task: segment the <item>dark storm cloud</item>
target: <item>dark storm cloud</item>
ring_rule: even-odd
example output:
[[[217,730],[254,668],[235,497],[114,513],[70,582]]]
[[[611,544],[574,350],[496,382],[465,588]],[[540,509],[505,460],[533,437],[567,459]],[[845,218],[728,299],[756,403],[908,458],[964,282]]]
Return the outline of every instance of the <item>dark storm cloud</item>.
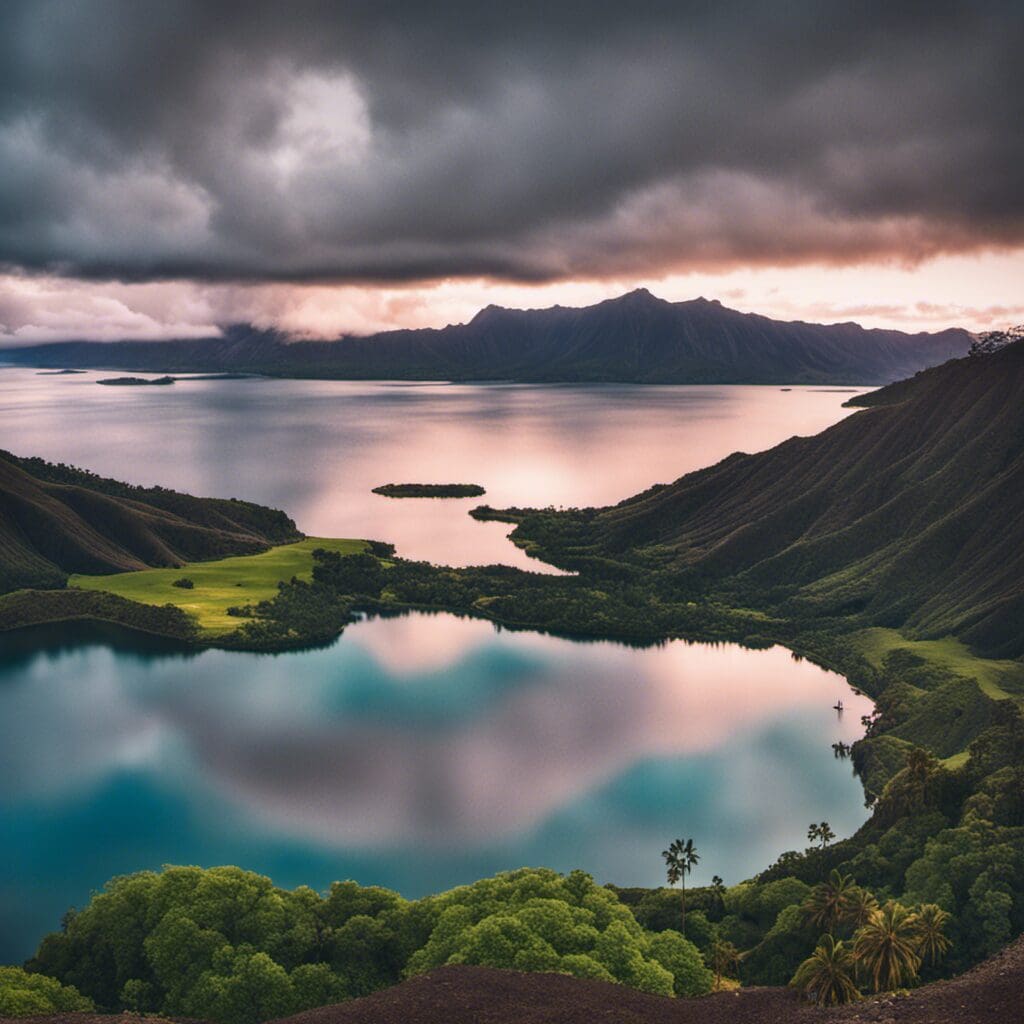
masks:
[[[905,258],[1024,242],[1022,18],[1018,3],[630,3],[333,3],[11,0],[0,7],[0,264],[87,276],[401,280],[453,275],[495,275],[528,280],[753,263]]]

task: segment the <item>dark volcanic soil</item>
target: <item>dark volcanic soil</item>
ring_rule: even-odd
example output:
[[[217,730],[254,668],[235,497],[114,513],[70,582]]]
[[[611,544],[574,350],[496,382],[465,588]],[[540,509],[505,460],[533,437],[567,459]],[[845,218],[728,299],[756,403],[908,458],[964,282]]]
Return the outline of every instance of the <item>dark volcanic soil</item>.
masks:
[[[466,966],[445,967],[363,999],[310,1011],[288,1018],[286,1024],[788,1024],[875,1024],[1024,1024],[1024,939],[1019,939],[1003,952],[959,978],[922,987],[903,997],[876,997],[836,1010],[819,1010],[799,1004],[791,992],[780,988],[753,988],[696,999],[671,999],[643,994],[623,986],[556,975],[530,974]],[[140,1017],[67,1014],[10,1021],[0,1018],[0,1024],[139,1024]]]
[[[753,988],[696,999],[671,999],[643,994],[622,986],[555,975],[526,974],[473,967],[447,967],[357,1001],[311,1011],[289,1018],[287,1024],[597,1024],[784,1024],[790,1020],[802,1024],[851,1024],[855,1021],[917,1024],[1024,1024],[1024,942],[1022,938],[1002,953],[959,978],[922,987],[906,996],[872,998],[838,1010],[824,1011],[801,1005],[789,990],[778,988]]]
[[[288,1024],[492,1024],[595,1024],[601,1022],[624,1024],[767,1024],[788,1019],[788,1015],[802,1015],[792,994],[783,989],[767,988],[745,990],[741,996],[727,992],[702,999],[678,1000],[644,994],[624,986],[551,974],[530,974],[486,968],[455,966],[442,968],[366,998],[333,1007],[325,1007],[288,1018]]]

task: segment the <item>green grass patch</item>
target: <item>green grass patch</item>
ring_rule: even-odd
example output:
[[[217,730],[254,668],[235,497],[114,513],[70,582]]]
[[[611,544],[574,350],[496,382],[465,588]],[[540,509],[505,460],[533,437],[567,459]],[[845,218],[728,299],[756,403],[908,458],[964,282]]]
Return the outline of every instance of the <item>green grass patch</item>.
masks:
[[[858,650],[877,669],[892,665],[894,653],[905,661],[908,682],[916,682],[914,677],[923,672],[947,677],[955,676],[975,680],[983,693],[995,700],[1012,699],[1024,702],[1024,666],[1019,661],[990,659],[977,656],[962,642],[951,637],[938,640],[909,640],[896,630],[884,628],[869,628],[854,634],[851,639]]]
[[[311,578],[313,549],[321,548],[347,555],[366,551],[368,544],[363,540],[308,538],[299,542],[277,546],[256,555],[230,557],[220,560],[189,563],[182,567],[153,569],[98,576],[74,575],[69,580],[68,587],[111,593],[130,600],[151,605],[175,605],[195,619],[201,632],[209,637],[234,631],[245,619],[228,615],[228,607],[252,604],[276,596],[278,583],[296,577],[307,581]],[[183,579],[192,580],[191,589],[173,585]]]
[[[963,750],[955,754],[942,760],[942,764],[948,769],[953,770],[960,768],[969,760],[969,750]]]

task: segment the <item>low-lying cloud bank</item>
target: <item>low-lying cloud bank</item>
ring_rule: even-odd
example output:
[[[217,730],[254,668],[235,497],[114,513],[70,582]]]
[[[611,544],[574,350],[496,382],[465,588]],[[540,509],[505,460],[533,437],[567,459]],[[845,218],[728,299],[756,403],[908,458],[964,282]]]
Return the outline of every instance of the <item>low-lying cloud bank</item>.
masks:
[[[100,282],[43,275],[0,275],[0,349],[67,340],[149,340],[217,337],[223,325],[244,322],[277,329],[298,338],[334,338],[403,328],[434,327],[466,322],[489,303],[516,308],[589,305],[644,285],[670,302],[690,299],[702,294],[733,308],[781,319],[829,323],[846,321],[913,332],[959,327],[977,331],[999,328],[1024,320],[1024,303],[1004,302],[1024,273],[1024,253],[1001,257],[936,260],[914,271],[898,267],[853,269],[800,268],[670,276],[659,280],[629,278],[519,285],[476,279],[394,286],[201,283],[192,281],[137,283]]]
[[[1022,110],[1024,23],[1018,4],[993,0],[935,5],[812,3],[627,4],[342,3],[312,0],[204,3],[197,0],[90,0],[69,4],[8,0],[0,18],[0,265],[87,278],[400,282],[468,276],[539,282],[811,262],[840,265],[886,258],[910,260],[1024,243]]]

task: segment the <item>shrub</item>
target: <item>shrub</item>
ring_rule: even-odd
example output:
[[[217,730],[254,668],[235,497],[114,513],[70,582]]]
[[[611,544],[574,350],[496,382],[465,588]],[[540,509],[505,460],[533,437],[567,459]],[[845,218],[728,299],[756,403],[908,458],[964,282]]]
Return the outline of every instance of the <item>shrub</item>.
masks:
[[[652,947],[655,938],[642,930],[630,912],[611,891],[597,886],[589,875],[577,870],[565,877],[547,869],[523,869],[498,875],[423,901],[435,916],[435,924],[424,947],[411,956],[405,975],[415,975],[442,965],[461,963],[522,970],[553,971],[617,981],[650,992],[672,995],[677,982],[671,970],[662,965]],[[700,983],[700,958],[698,950],[680,936],[681,947],[668,938],[658,949],[678,968],[682,986]]]
[[[711,991],[713,984],[713,974],[705,965],[700,952],[694,944],[676,931],[664,931],[651,938],[649,945],[649,955],[674,976],[674,995],[679,996],[694,996],[706,994]]]
[[[74,987],[61,985],[57,980],[40,974],[29,973],[19,967],[0,967],[0,1017],[20,1017],[65,1012],[87,1012],[95,1009],[91,1000],[83,996]]]

